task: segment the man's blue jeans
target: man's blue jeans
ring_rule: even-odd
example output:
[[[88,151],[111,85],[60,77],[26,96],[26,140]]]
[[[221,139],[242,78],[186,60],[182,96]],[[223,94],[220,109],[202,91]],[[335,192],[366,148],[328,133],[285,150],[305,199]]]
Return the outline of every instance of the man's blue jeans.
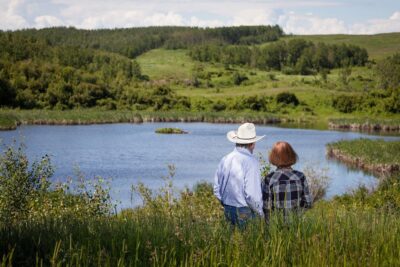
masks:
[[[226,218],[232,225],[237,226],[241,228],[245,227],[246,223],[251,219],[255,218],[256,216],[254,212],[248,207],[236,207],[227,205],[223,205],[224,207],[224,213]]]

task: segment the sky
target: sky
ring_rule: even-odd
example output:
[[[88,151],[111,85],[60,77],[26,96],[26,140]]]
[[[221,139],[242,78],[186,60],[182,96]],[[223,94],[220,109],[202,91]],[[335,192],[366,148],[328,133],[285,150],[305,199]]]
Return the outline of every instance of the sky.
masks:
[[[0,30],[13,30],[27,28],[41,28],[57,26],[71,26],[83,29],[118,28],[149,26],[162,26],[166,25],[210,27],[249,25],[280,25],[286,33],[301,34],[333,34],[337,33],[352,34],[372,34],[388,32],[400,32],[400,0],[292,0],[191,0],[65,0],[0,0]]]

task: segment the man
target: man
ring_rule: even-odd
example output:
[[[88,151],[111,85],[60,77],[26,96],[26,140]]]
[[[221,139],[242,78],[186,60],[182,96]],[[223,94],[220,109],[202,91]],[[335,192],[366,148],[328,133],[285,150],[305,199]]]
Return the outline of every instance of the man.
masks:
[[[232,152],[222,158],[217,169],[214,180],[214,193],[224,207],[225,216],[233,225],[244,226],[249,219],[254,218],[256,214],[263,216],[263,212],[262,208],[263,204],[262,199],[260,166],[258,161],[253,154],[255,143],[265,136],[257,136],[254,123],[244,123],[238,129],[238,131],[231,131],[227,133],[227,139],[237,145]]]

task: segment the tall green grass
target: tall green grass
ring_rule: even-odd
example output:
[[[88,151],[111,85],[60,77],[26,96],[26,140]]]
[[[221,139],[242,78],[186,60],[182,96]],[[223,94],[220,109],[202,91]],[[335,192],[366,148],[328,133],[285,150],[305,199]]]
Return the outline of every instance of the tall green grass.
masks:
[[[3,255],[11,255],[15,266],[30,266],[38,262],[45,265],[80,266],[344,266],[395,266],[400,264],[400,242],[398,235],[400,228],[399,213],[364,209],[346,209],[342,206],[337,206],[321,203],[302,217],[287,224],[282,224],[278,218],[267,225],[261,220],[256,220],[243,231],[234,230],[224,221],[220,207],[214,202],[209,194],[194,192],[190,196],[178,202],[166,205],[159,202],[148,203],[140,208],[126,211],[116,216],[97,218],[49,218],[20,222],[7,228],[0,227],[1,249]]]
[[[15,117],[11,115],[5,114],[1,114],[0,112],[0,130],[12,130],[16,129],[17,125],[17,121]]]

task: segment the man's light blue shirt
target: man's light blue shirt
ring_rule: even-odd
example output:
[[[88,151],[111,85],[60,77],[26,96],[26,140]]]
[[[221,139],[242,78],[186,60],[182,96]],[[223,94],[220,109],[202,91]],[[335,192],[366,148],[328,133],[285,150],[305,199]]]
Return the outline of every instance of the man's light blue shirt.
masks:
[[[262,200],[261,181],[260,165],[257,159],[251,153],[248,149],[239,147],[237,147],[230,153],[221,159],[214,178],[214,194],[223,204],[236,207],[249,207],[253,210],[263,216],[262,206],[263,204]]]

